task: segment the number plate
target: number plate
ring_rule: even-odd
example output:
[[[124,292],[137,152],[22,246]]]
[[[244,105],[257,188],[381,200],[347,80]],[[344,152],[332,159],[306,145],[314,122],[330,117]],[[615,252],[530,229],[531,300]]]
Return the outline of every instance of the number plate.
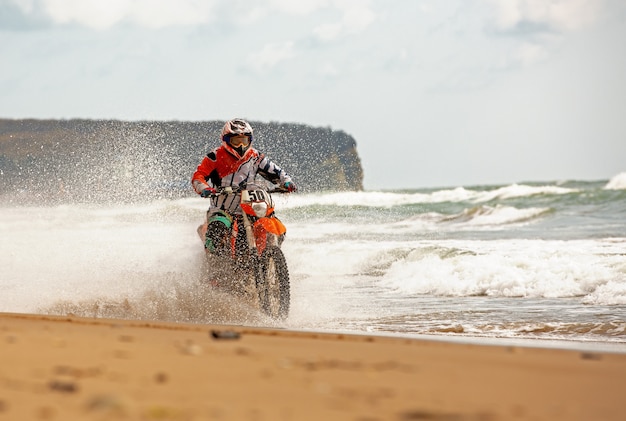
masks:
[[[242,190],[242,196],[241,200],[243,203],[260,202],[267,202],[268,200],[266,193],[262,190]]]

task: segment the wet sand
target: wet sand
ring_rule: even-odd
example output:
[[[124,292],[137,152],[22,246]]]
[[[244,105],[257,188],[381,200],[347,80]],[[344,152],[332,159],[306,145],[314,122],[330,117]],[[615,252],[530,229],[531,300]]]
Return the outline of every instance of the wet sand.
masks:
[[[316,333],[254,328],[14,314],[0,314],[0,420],[106,420],[129,419],[152,420],[478,420],[622,420],[625,416],[622,399],[626,390],[626,354],[514,346],[477,345],[436,341],[370,336]]]

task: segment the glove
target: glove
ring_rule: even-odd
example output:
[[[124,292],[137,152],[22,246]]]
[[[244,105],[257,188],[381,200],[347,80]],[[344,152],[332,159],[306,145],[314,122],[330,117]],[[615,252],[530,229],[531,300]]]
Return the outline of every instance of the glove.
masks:
[[[289,193],[297,191],[297,187],[296,186],[293,182],[289,181],[285,183],[284,186],[287,190]]]
[[[211,195],[216,193],[216,191],[214,188],[208,187],[201,191],[200,196],[204,198],[210,197]]]

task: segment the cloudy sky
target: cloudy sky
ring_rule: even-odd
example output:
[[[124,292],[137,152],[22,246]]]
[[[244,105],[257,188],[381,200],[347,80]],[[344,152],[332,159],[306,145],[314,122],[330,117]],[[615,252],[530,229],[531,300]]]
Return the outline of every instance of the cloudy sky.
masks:
[[[619,0],[124,0],[0,0],[0,118],[112,118],[128,120],[218,120],[239,116],[258,121],[296,122],[342,130],[354,136],[365,169],[365,188],[435,187],[574,179],[607,179],[626,170],[626,2]]]

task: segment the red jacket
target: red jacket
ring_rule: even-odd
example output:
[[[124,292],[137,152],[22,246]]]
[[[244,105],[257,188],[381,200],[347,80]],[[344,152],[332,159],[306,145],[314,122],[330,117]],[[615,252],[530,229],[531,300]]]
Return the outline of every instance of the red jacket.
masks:
[[[197,168],[192,177],[192,185],[195,191],[199,194],[205,189],[209,187],[209,183],[214,187],[243,187],[249,183],[253,183],[258,174],[269,181],[280,184],[292,181],[288,174],[263,154],[251,147],[240,157],[232,148],[223,144],[207,154]]]

